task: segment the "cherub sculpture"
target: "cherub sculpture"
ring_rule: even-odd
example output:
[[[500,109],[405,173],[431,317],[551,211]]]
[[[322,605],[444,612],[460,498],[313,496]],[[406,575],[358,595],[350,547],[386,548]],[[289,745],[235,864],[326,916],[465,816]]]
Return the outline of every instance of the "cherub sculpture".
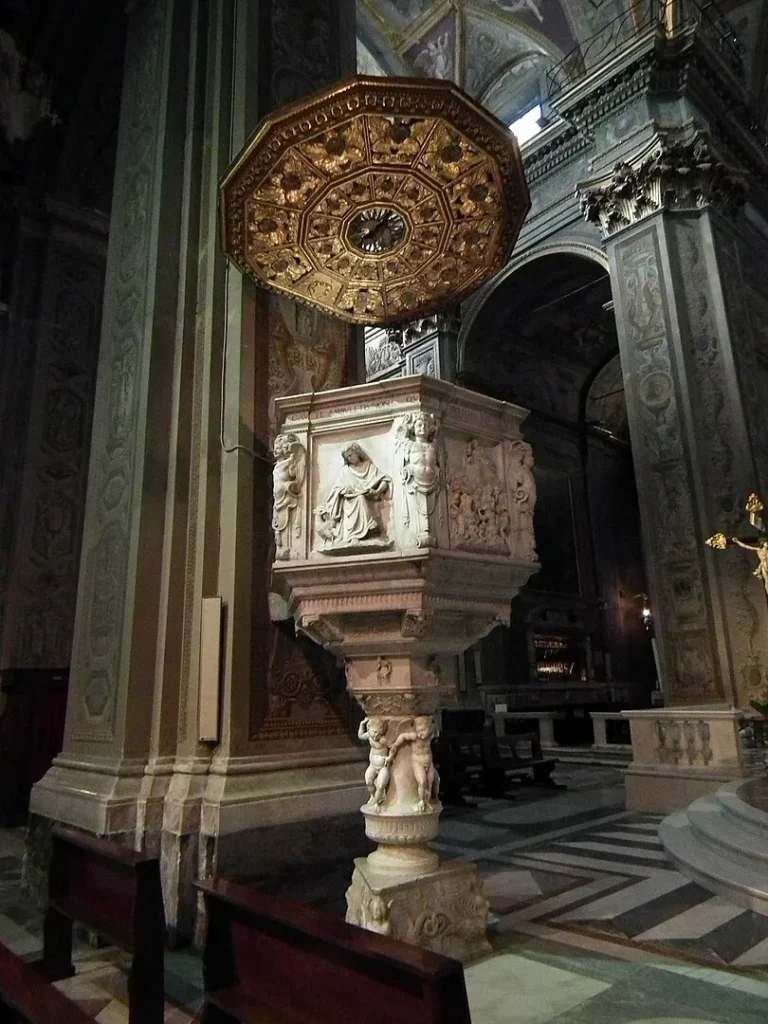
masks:
[[[368,742],[370,747],[369,764],[365,774],[365,783],[370,795],[368,805],[377,811],[383,807],[390,778],[390,769],[391,761],[389,757],[390,747],[386,739],[388,723],[379,717],[368,717],[361,722],[358,732],[358,738]]]
[[[431,741],[436,734],[432,716],[418,716],[413,721],[413,729],[400,734],[389,749],[387,764],[391,764],[400,748],[407,743],[412,743],[411,761],[414,778],[417,786],[418,796],[415,811],[422,813],[429,811],[430,800],[437,800],[439,789],[439,776],[432,761]]]
[[[299,538],[301,526],[300,520],[296,513],[305,474],[305,450],[294,433],[278,434],[273,445],[273,453],[276,460],[273,469],[273,504],[272,527],[274,533],[276,549],[275,557],[278,561],[290,559],[291,531],[295,519],[294,536]]]
[[[419,412],[415,414],[408,414],[395,423],[395,449],[399,456],[401,465],[401,474],[404,490],[404,525],[415,533],[417,547],[430,547],[436,544],[431,522],[440,478],[440,468],[436,441],[437,425],[434,415]]]
[[[384,935],[390,935],[392,928],[391,922],[389,918],[389,913],[393,904],[392,900],[385,901],[383,897],[379,895],[373,895],[370,899],[367,906],[366,923],[367,930]]]

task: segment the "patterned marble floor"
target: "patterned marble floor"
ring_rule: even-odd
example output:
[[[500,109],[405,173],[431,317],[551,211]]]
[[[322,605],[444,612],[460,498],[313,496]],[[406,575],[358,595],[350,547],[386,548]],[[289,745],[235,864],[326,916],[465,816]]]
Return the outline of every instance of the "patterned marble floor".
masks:
[[[473,1024],[763,1024],[768,1018],[768,919],[727,903],[685,879],[667,863],[656,832],[658,818],[627,814],[623,808],[623,781],[619,771],[591,766],[567,766],[556,775],[564,790],[520,786],[514,801],[479,800],[476,809],[446,809],[438,842],[443,856],[469,858],[478,864],[491,905],[493,955],[467,967],[466,974]],[[124,957],[113,950],[80,946],[77,951],[77,975],[59,986],[102,1024],[127,1024]],[[0,830],[0,940],[24,955],[34,955],[40,947],[40,918],[20,899],[19,878],[23,833]],[[166,955],[166,1024],[185,1024],[196,1020],[202,1000],[200,961],[193,953],[184,950]],[[350,865],[338,862],[272,879],[269,886],[341,914]]]

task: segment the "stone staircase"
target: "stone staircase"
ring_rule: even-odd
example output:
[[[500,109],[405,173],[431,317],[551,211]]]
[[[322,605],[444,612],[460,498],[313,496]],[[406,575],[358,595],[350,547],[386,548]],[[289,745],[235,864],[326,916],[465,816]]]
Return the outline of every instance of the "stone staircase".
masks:
[[[700,797],[686,809],[669,815],[660,824],[659,835],[666,852],[682,873],[698,882],[703,886],[737,904],[768,916],[768,813],[753,806],[742,797],[747,782],[740,780],[723,786],[715,793]]]

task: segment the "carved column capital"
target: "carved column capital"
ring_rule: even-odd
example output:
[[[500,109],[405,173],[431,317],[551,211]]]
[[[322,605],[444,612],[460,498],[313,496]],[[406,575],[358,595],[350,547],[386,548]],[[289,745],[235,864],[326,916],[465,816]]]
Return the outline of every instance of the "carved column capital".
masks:
[[[688,128],[682,131],[658,132],[649,145],[633,161],[617,163],[609,174],[579,182],[577,189],[585,219],[598,225],[604,238],[639,221],[646,216],[659,210],[688,211],[713,206],[733,216],[746,199],[746,175],[723,161],[714,151],[708,137],[701,130]]]

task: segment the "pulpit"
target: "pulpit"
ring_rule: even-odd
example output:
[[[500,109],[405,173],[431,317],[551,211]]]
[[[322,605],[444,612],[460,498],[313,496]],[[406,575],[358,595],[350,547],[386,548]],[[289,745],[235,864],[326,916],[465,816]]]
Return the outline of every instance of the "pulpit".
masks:
[[[357,860],[348,897],[348,921],[461,959],[486,951],[487,906],[474,864],[454,862],[442,864],[428,843],[438,832],[439,782],[432,758],[440,693],[446,690],[440,659],[460,653],[510,616],[510,601],[537,568],[533,534],[533,489],[530,447],[520,437],[525,410],[429,377],[419,376],[276,400],[279,433],[275,441],[273,528],[277,545],[272,581],[301,631],[345,661],[348,688],[366,714],[359,732],[371,750],[364,780],[370,797],[362,809],[367,836],[379,845],[371,855]]]

